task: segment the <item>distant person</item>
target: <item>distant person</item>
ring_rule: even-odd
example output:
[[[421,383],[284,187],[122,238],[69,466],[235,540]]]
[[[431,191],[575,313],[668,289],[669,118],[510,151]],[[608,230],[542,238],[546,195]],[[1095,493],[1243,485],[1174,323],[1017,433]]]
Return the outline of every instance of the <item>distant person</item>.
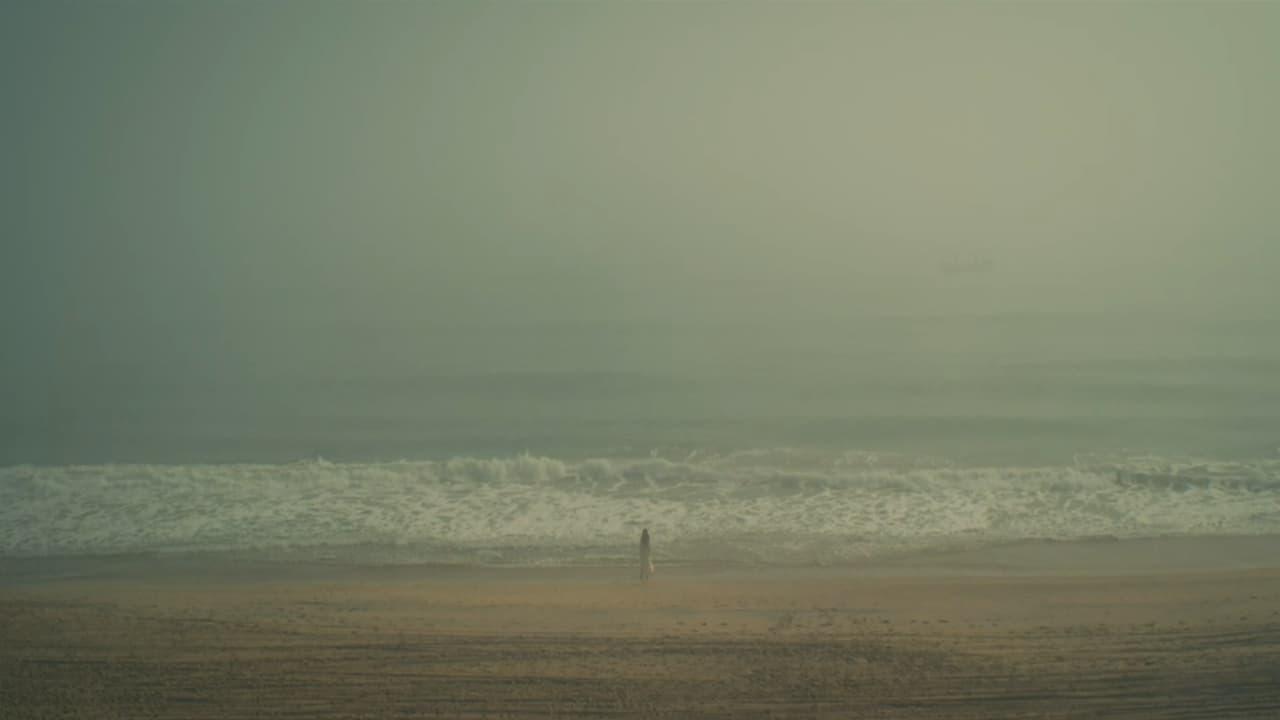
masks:
[[[640,581],[645,582],[651,577],[654,572],[654,568],[652,560],[649,530],[643,529],[640,541]]]

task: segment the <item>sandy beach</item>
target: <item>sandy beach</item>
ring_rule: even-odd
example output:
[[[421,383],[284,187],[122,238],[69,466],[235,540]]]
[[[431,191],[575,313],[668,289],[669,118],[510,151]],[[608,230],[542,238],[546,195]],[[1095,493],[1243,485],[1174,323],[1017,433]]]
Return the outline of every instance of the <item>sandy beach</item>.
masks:
[[[1267,567],[1280,544],[1273,538],[1031,544],[851,567],[801,568],[660,567],[652,583],[640,586],[628,568],[492,569],[418,566],[376,567],[287,564],[208,556],[4,561],[0,600],[0,707],[5,718],[520,717],[693,717],[1040,718],[1095,717],[1261,718],[1280,716],[1280,567]]]

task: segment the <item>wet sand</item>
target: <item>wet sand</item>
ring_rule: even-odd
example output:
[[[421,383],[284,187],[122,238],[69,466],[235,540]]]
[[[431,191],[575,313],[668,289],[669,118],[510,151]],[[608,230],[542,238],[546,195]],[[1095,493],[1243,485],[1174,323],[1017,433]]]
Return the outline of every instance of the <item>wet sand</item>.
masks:
[[[647,586],[633,580],[631,568],[479,569],[436,567],[345,567],[206,558],[126,558],[0,562],[0,715],[6,718],[523,717],[1136,718],[1280,718],[1280,556],[1275,538],[1166,542],[1043,544],[912,558],[872,566],[798,569],[663,567]]]

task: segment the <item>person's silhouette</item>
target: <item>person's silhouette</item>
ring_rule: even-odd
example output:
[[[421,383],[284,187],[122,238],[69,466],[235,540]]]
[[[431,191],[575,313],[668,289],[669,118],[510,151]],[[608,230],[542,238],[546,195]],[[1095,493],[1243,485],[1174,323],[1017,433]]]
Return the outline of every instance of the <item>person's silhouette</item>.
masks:
[[[654,572],[654,568],[652,559],[649,530],[643,529],[640,541],[640,580],[643,582],[648,580]]]

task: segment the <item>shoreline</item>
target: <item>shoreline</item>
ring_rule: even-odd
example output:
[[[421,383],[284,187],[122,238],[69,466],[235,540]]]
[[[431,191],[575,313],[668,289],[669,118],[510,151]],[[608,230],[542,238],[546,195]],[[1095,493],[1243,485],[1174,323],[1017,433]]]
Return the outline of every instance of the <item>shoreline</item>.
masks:
[[[1280,535],[1214,535],[1141,538],[1032,539],[1000,542],[971,547],[916,550],[856,561],[782,565],[744,562],[673,562],[657,555],[655,561],[661,574],[678,573],[751,575],[755,573],[806,575],[839,572],[860,577],[905,576],[1113,576],[1280,568]],[[375,577],[547,577],[626,576],[635,562],[502,565],[418,562],[388,562],[318,559],[290,550],[230,551],[180,551],[0,557],[0,587],[77,579],[151,579],[180,578],[190,575],[236,581],[260,576],[299,579],[351,574]]]

